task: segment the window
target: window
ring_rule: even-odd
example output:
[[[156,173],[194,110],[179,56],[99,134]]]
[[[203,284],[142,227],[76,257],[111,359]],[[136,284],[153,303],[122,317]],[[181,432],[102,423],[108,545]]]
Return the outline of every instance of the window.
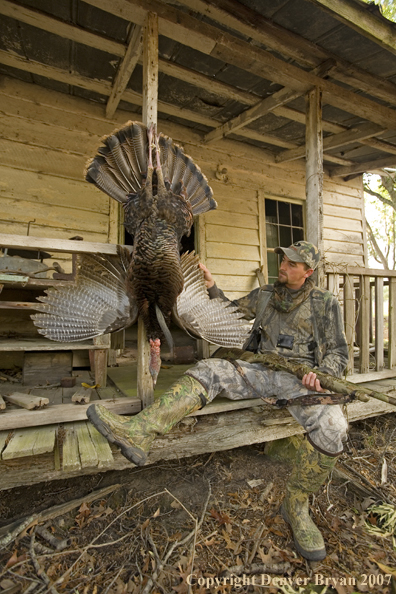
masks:
[[[278,278],[279,259],[278,255],[273,252],[274,248],[278,246],[287,247],[297,241],[304,239],[303,215],[303,205],[265,198],[265,205],[266,233],[267,251],[268,277],[268,282],[272,284]]]

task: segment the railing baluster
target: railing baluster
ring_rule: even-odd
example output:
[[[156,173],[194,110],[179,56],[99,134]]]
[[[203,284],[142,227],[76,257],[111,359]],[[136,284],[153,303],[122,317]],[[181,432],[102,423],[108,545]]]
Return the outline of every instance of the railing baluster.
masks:
[[[359,342],[360,350],[359,361],[360,373],[367,373],[369,370],[369,347],[370,325],[370,313],[369,309],[370,305],[370,277],[366,275],[362,275],[360,278],[360,297],[361,301],[360,306],[360,331]]]
[[[396,277],[389,277],[389,294],[388,327],[388,367],[391,369],[396,366]]]
[[[344,276],[344,313],[345,331],[349,352],[349,360],[347,368],[347,375],[354,373],[354,354],[353,349],[355,337],[355,300],[354,293],[353,278],[346,273]]]
[[[384,285],[382,277],[376,277],[375,280],[375,346],[376,366],[376,370],[379,371],[383,370],[384,366],[384,298],[383,289]]]

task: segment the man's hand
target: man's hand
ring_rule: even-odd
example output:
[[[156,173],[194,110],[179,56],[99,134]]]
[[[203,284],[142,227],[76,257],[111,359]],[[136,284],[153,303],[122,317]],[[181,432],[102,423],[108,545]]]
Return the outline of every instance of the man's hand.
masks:
[[[210,271],[208,270],[204,264],[200,263],[199,262],[199,266],[203,271],[204,272],[205,284],[207,288],[208,289],[214,286],[215,282]]]
[[[312,391],[319,392],[323,392],[324,390],[321,386],[320,382],[317,378],[316,374],[313,372],[311,372],[303,376],[302,380],[302,384],[308,389]]]

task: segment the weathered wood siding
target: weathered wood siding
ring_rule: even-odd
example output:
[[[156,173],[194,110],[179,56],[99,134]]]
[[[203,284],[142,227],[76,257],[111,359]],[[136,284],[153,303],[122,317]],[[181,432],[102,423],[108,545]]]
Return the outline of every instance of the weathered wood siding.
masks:
[[[0,85],[1,118],[0,125],[0,232],[56,238],[69,238],[78,234],[88,241],[117,242],[120,236],[117,204],[83,180],[85,161],[94,154],[102,136],[131,119],[140,119],[139,115],[119,110],[112,120],[106,118],[104,106],[4,77]],[[265,263],[265,230],[264,209],[265,197],[305,202],[305,167],[303,161],[275,165],[272,155],[258,148],[230,140],[223,140],[208,146],[201,146],[201,136],[190,130],[160,119],[159,128],[184,146],[187,153],[196,159],[212,185],[219,209],[201,217],[196,232],[197,243],[202,259],[213,272],[219,285],[231,296],[239,297],[258,285],[254,271]],[[364,235],[362,217],[363,193],[360,177],[347,183],[324,178],[324,193],[325,255],[329,262],[364,265]]]

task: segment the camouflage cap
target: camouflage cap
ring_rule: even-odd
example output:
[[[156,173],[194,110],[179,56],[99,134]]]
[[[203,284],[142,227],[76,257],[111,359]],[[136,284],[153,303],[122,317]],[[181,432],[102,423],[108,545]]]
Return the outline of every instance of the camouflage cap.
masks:
[[[304,263],[309,266],[309,268],[315,269],[318,265],[320,260],[320,253],[318,249],[314,244],[304,241],[298,241],[293,244],[288,248],[279,247],[275,248],[274,252],[280,254],[284,254],[293,262],[299,262]]]

